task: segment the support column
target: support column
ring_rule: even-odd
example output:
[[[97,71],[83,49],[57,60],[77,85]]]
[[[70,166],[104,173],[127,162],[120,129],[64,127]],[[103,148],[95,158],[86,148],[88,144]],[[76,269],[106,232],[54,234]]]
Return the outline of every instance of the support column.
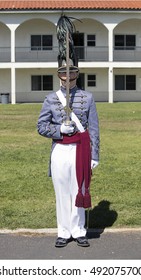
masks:
[[[12,104],[16,104],[16,98],[15,83],[15,67],[12,66],[11,71],[11,102]],[[11,29],[11,63],[15,63],[15,29]]]
[[[12,66],[11,71],[11,102],[12,104],[16,104],[16,85],[15,87],[16,83],[15,69],[16,68]]]
[[[108,99],[109,103],[113,103],[113,68],[111,67],[109,67],[108,80],[109,87],[108,94]],[[113,26],[109,26],[108,38],[109,52],[109,62],[111,62],[112,64],[113,60]]]
[[[109,98],[108,99],[109,103],[113,103],[113,68],[111,67],[109,67],[108,80],[108,86]]]
[[[12,29],[11,30],[11,62],[15,62],[15,28],[14,28]]]
[[[108,97],[109,103],[113,103],[113,69],[112,64],[113,66],[114,50],[114,43],[113,45],[114,40],[113,36],[114,32],[114,28],[116,27],[117,23],[106,23],[104,24],[108,30],[108,38],[109,54],[109,59],[110,65],[108,75]]]
[[[11,32],[11,103],[14,104],[16,103],[16,84],[15,67],[15,32],[16,28],[20,25],[19,24],[15,24],[12,23],[8,24],[7,25]]]
[[[113,28],[110,28],[108,34],[108,39],[109,53],[109,61],[112,62],[113,62]]]

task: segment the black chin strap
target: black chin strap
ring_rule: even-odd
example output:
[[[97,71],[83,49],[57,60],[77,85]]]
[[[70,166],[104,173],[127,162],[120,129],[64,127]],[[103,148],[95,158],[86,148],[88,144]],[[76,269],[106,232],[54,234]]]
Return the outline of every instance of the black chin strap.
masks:
[[[78,78],[79,74],[77,74],[77,76],[73,78],[69,79],[69,82],[76,80]],[[63,78],[59,76],[59,72],[58,75],[59,79],[63,80],[61,81],[66,81],[66,77],[64,80]]]
[[[69,82],[76,80],[78,78],[72,78],[74,79],[69,79]],[[59,78],[63,81],[66,81],[66,79]]]

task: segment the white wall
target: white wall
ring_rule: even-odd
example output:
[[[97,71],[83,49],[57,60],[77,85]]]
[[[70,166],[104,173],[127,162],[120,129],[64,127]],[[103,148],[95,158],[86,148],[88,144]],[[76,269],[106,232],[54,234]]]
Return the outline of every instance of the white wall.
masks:
[[[2,23],[0,23],[0,47],[10,47],[10,30]]]
[[[34,75],[53,75],[54,85],[53,91],[57,91],[60,85],[60,82],[57,76],[56,70],[44,69],[17,69],[16,72],[16,96],[17,102],[41,102],[43,101],[45,97],[50,91],[31,91],[31,76]]]
[[[18,27],[16,31],[16,46],[26,47],[30,47],[31,43],[31,35],[43,35],[45,34],[50,35],[55,34],[55,27],[53,24],[48,21],[40,19],[32,19],[34,20],[30,20],[26,22],[25,22]],[[55,41],[55,38],[54,39]]]
[[[9,102],[11,102],[11,79],[10,70],[8,69],[0,69],[0,103],[2,98],[1,93],[9,93]]]
[[[80,33],[85,33],[85,46],[87,46],[87,34],[95,34],[96,36],[96,46],[108,46],[108,30],[100,23],[93,19],[87,19],[83,19],[82,17],[81,22],[77,21],[74,21],[74,23],[77,31],[78,29]]]
[[[137,69],[133,68],[132,69],[128,68],[130,69],[114,69],[114,76],[117,75],[136,75],[136,91],[129,91],[131,90],[123,91],[115,91],[114,89],[114,101],[141,101],[141,69]]]
[[[11,90],[10,83],[11,85],[11,77],[10,70],[8,69],[0,69],[0,93],[9,93]]]

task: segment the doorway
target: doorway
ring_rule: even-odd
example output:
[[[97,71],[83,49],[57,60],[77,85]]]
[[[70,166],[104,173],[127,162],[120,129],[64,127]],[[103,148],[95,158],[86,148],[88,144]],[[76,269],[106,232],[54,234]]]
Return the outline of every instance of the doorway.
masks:
[[[80,73],[78,79],[77,80],[77,84],[78,88],[83,89],[81,90],[85,90],[85,74],[84,73]]]
[[[73,39],[75,48],[76,54],[78,58],[78,62],[80,60],[84,60],[85,56],[84,58],[84,33],[81,33],[77,32],[73,34]]]

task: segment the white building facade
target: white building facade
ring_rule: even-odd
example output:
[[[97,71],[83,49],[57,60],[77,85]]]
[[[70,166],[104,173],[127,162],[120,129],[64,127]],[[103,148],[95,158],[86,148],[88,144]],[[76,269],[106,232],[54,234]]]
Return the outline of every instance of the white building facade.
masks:
[[[74,36],[75,47],[79,57],[80,78],[79,81],[83,89],[93,92],[95,101],[112,103],[120,101],[141,101],[141,10],[120,9],[116,10],[112,10],[106,9],[102,10],[90,9],[68,9],[63,11],[67,17],[72,17],[76,28],[76,32]],[[12,10],[2,9],[0,12],[0,94],[4,94],[9,93],[9,102],[13,104],[17,103],[38,102],[43,102],[44,98],[49,92],[58,90],[60,82],[57,76],[57,72],[58,64],[57,60],[58,50],[58,44],[56,34],[56,25],[58,20],[61,15],[61,10],[56,9],[52,10],[47,9],[23,10],[25,9]]]

